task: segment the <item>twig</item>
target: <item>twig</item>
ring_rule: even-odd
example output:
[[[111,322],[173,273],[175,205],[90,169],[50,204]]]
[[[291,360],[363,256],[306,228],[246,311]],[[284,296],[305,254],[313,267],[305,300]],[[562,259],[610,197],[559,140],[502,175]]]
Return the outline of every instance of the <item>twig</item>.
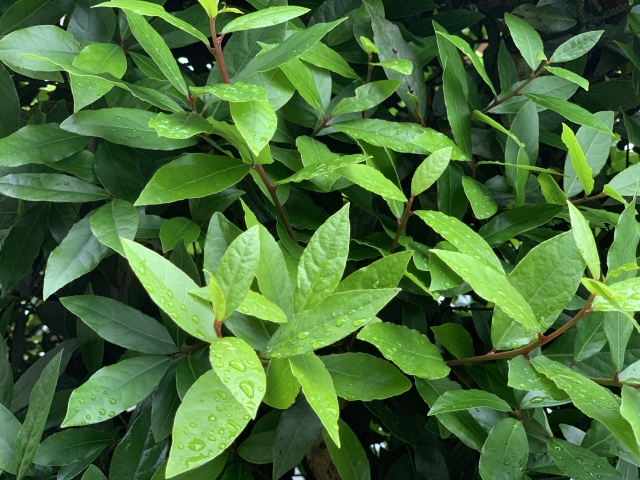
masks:
[[[516,96],[520,95],[520,92],[529,84],[542,73],[546,71],[546,67],[552,62],[546,61],[544,65],[531,75],[528,79],[512,92],[501,99],[496,98],[493,102],[483,109],[482,108],[481,113],[486,113],[493,108]]]
[[[403,230],[409,218],[413,213],[411,210],[412,204],[415,196],[411,195],[406,205],[404,213],[402,217],[398,221],[398,227],[392,244],[390,249],[390,253],[394,253],[397,246]]]
[[[277,195],[277,186],[272,184],[262,165],[258,164],[255,164],[251,166],[258,173],[269,193],[272,199],[279,216],[283,223],[290,237],[297,243],[298,243],[291,225],[287,218],[282,205]]]

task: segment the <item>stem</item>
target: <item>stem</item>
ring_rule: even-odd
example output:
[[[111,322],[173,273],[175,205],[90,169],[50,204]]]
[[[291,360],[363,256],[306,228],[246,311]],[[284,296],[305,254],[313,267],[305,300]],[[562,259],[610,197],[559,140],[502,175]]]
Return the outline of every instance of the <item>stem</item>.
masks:
[[[325,128],[326,128],[329,121],[331,120],[332,116],[328,116],[330,117],[324,117],[322,121],[318,123],[318,124],[312,133],[311,136],[313,138],[321,131]]]
[[[596,195],[594,195],[590,197],[585,194],[583,198],[572,201],[574,205],[583,203],[595,200],[600,199],[606,196],[606,194],[604,191]]]
[[[258,164],[255,164],[251,167],[256,170],[262,180],[270,195],[275,206],[279,216],[283,223],[290,237],[297,243],[298,243],[290,223],[287,218],[282,205],[277,196],[276,189],[277,191],[277,186],[273,185],[267,175],[262,165]]]
[[[225,63],[221,44],[222,38],[217,35],[215,27],[215,18],[210,18],[209,20],[211,33],[212,39],[211,37],[212,46],[208,47],[210,52],[214,55],[224,83],[230,84],[230,81]]]
[[[484,355],[455,360],[451,360],[444,362],[449,366],[465,365],[471,363],[478,363],[486,361],[502,359],[508,359],[523,355],[527,356],[533,350],[547,343],[561,335],[578,322],[584,316],[591,312],[591,306],[596,294],[591,294],[584,305],[577,314],[564,325],[548,335],[539,334],[539,339],[528,345],[519,349],[495,353],[489,353]]]
[[[390,249],[390,253],[393,254],[397,246],[403,230],[407,222],[410,215],[412,215],[411,208],[414,200],[414,196],[412,194],[406,204],[405,212],[401,218],[402,219],[398,219],[398,226],[397,231]]]
[[[496,99],[488,106],[481,110],[482,113],[486,113],[493,108],[511,98],[520,94],[521,90],[525,87],[546,70],[546,66],[548,66],[551,62],[547,60],[544,65],[535,72],[521,85],[512,92],[501,99]]]
[[[214,329],[216,334],[218,338],[223,338],[222,331],[221,332],[222,326],[222,321],[218,320],[215,320],[214,323]]]

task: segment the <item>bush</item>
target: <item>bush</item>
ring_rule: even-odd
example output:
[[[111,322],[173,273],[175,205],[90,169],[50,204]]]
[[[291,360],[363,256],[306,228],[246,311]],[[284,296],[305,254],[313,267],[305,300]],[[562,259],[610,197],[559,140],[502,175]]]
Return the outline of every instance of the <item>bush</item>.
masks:
[[[344,480],[582,478],[637,479],[640,454],[640,329],[633,315],[640,309],[637,251],[640,238],[634,198],[639,189],[640,101],[640,12],[623,2],[478,3],[386,0],[253,0],[232,7],[210,0],[158,3],[135,0],[0,1],[0,176],[2,248],[0,252],[0,477],[121,480],[295,478]]]

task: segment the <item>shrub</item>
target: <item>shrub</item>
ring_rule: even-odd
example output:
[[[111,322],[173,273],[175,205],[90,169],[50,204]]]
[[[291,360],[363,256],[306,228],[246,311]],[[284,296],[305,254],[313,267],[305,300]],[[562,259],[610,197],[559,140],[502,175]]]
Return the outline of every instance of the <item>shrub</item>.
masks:
[[[640,16],[627,2],[445,3],[375,0],[254,0],[232,7],[210,0],[158,3],[137,0],[19,1],[0,3],[0,175],[2,246],[0,253],[0,476],[9,479],[39,478],[124,480],[289,478],[362,480],[576,478],[637,479],[640,460],[640,329],[633,315],[640,309],[637,249],[640,238],[634,198],[639,188],[640,100]]]

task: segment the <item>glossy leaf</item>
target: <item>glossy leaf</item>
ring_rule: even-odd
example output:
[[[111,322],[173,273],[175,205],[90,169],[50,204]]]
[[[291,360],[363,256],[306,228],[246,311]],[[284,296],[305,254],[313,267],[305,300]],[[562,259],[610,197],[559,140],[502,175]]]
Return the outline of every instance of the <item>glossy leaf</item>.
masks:
[[[407,200],[401,190],[391,181],[387,179],[384,175],[374,168],[364,164],[354,164],[336,169],[335,172],[345,177],[356,184],[369,191],[379,195],[388,200],[395,200],[403,202]]]
[[[305,14],[310,9],[294,6],[283,6],[281,7],[271,7],[251,13],[243,15],[226,24],[221,33],[229,33],[237,31],[262,28],[285,22]]]
[[[563,116],[570,121],[581,125],[589,127],[607,134],[612,135],[612,133],[608,126],[600,119],[583,108],[577,105],[564,100],[546,95],[532,94],[526,93],[525,95],[528,99],[541,106],[549,109]]]
[[[267,385],[264,400],[266,404],[274,408],[285,410],[289,408],[295,401],[300,389],[300,385],[298,381],[291,371],[291,368],[287,359],[280,359],[274,358],[270,360],[267,375]]]
[[[0,177],[0,193],[6,196],[23,200],[32,201],[67,202],[88,202],[106,199],[109,195],[105,190],[82,180],[66,175],[54,173],[18,173]]]
[[[184,217],[175,217],[164,222],[160,228],[159,234],[162,245],[163,253],[174,249],[180,240],[183,239],[186,245],[193,243],[200,236],[200,229],[197,224]]]
[[[448,119],[455,141],[468,159],[472,156],[471,127],[470,121],[471,115],[469,108],[461,82],[466,80],[466,78],[461,79],[457,77],[452,67],[445,63],[443,75],[443,90]]]
[[[567,202],[571,219],[572,230],[575,242],[589,269],[594,279],[599,279],[600,275],[600,261],[595,239],[587,221],[579,210],[572,204],[572,203]]]
[[[231,114],[235,124],[252,153],[257,156],[269,142],[275,133],[277,124],[277,118],[273,109],[267,100],[253,100],[245,102],[231,102],[230,107]]]
[[[525,466],[529,455],[529,447],[526,433],[523,424],[513,418],[505,418],[498,421],[492,428],[480,454],[479,473],[484,480],[510,480],[523,478]]]
[[[412,252],[406,251],[383,257],[367,266],[359,269],[340,282],[334,291],[336,293],[357,290],[362,290],[382,288],[396,288],[406,270],[408,263],[412,256]]]
[[[573,72],[564,68],[547,66],[546,69],[548,71],[552,74],[570,81],[578,85],[588,92],[589,89],[589,84],[588,80]]]
[[[563,142],[567,147],[573,168],[586,194],[589,195],[592,191],[594,186],[593,173],[591,168],[587,163],[585,155],[572,130],[564,123],[562,137]]]
[[[267,321],[278,323],[286,323],[288,320],[286,314],[277,306],[258,293],[248,290],[244,299],[238,308],[243,313],[248,314]]]
[[[446,392],[432,405],[428,415],[433,415],[461,410],[467,410],[473,408],[484,407],[505,412],[509,412],[512,410],[509,404],[494,394],[480,390],[451,390]]]
[[[399,86],[402,82],[399,80],[382,80],[363,85],[355,89],[355,97],[350,97],[344,98],[336,105],[332,111],[332,115],[336,116],[349,113],[360,112],[368,110],[380,104],[396,91]]]
[[[578,477],[586,475],[609,480],[622,480],[622,475],[609,465],[606,460],[596,455],[589,450],[569,442],[554,438],[547,439],[547,449],[554,462],[563,474],[573,477]]]
[[[323,437],[325,440],[332,460],[342,480],[368,480],[371,478],[370,467],[367,455],[360,441],[356,435],[344,421],[339,420],[339,425],[340,447],[335,444],[326,430],[323,430]]]
[[[524,206],[517,208],[508,210],[494,217],[479,229],[478,234],[491,246],[496,247],[522,233],[545,224],[551,220],[563,210],[562,207],[554,205],[534,205],[532,206]]]
[[[460,325],[452,323],[447,323],[439,326],[431,327],[431,329],[444,348],[457,358],[464,358],[474,356],[473,340],[465,328]]]
[[[522,56],[531,69],[535,70],[540,62],[538,59],[538,52],[544,52],[542,41],[539,35],[526,21],[508,13],[505,13],[505,21],[509,29],[512,38]]]
[[[169,114],[159,113],[156,117],[149,120],[149,127],[154,128],[159,136],[174,139],[186,139],[201,133],[209,133],[211,129],[211,124],[206,121],[203,117],[194,113],[185,113],[175,113]]]
[[[433,153],[426,158],[418,167],[414,173],[411,182],[411,194],[415,196],[419,195],[433,185],[446,169],[450,161],[452,148],[444,148]]]
[[[136,209],[129,203],[123,200],[115,199],[114,201],[107,204],[100,208],[91,216],[90,223],[91,232],[99,242],[124,256],[124,251],[120,241],[120,237],[132,240],[134,239],[138,229],[139,219]]]
[[[479,219],[484,219],[492,217],[496,213],[498,208],[497,204],[485,186],[470,177],[465,176],[462,180],[462,184],[466,195],[472,208],[475,217]]]
[[[558,63],[567,62],[578,58],[590,51],[597,43],[604,31],[600,30],[596,30],[579,34],[579,35],[574,36],[557,47],[550,59],[551,62]]]
[[[34,459],[34,463],[41,465],[67,465],[78,461],[88,457],[93,458],[113,441],[110,435],[94,430],[86,428],[87,429],[69,429],[50,436],[39,446]]]

